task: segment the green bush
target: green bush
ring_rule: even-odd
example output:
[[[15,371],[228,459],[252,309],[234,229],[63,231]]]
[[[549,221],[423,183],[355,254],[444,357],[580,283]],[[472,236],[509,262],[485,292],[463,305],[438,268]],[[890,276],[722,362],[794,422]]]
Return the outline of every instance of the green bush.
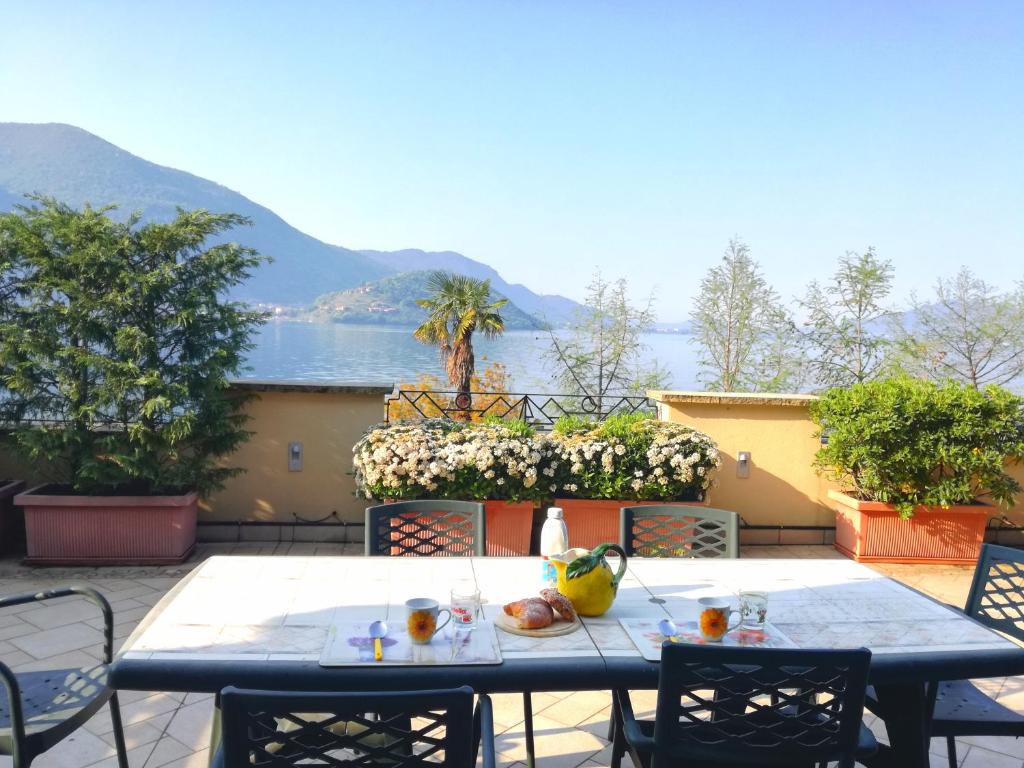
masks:
[[[919,505],[948,507],[988,500],[1010,507],[1021,487],[1005,470],[1007,463],[1024,457],[1024,399],[993,385],[981,391],[952,381],[941,384],[909,378],[896,378],[829,390],[811,406],[811,415],[828,442],[817,453],[815,464],[820,473],[842,484],[844,492],[856,498],[893,504],[905,518]]]
[[[701,500],[712,483],[713,473],[720,463],[719,452],[710,437],[689,427],[648,418],[641,414],[613,415],[600,423],[569,417],[559,421],[549,439],[552,452],[552,467],[555,471],[552,485],[558,495],[578,498],[665,501]]]
[[[248,437],[242,399],[228,392],[228,378],[238,373],[262,315],[226,298],[227,292],[244,280],[263,259],[258,253],[230,242],[210,243],[247,219],[236,215],[180,210],[171,222],[141,224],[136,215],[120,222],[107,215],[108,209],[74,209],[50,199],[38,198],[35,205],[0,215],[0,282],[14,298],[0,314],[0,383],[7,391],[0,403],[0,421],[16,424],[15,445],[30,459],[44,461],[61,473],[55,480],[85,494],[154,494],[214,490],[239,470],[221,463]]]

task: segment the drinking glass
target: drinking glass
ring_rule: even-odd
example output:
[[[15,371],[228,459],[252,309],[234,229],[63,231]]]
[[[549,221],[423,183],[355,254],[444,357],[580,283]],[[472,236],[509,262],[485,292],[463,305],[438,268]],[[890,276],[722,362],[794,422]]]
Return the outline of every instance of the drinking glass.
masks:
[[[471,630],[476,628],[480,606],[480,593],[473,582],[459,583],[452,588],[450,596],[450,607],[454,630]]]
[[[764,592],[754,591],[740,591],[739,595],[741,622],[741,626],[747,629],[764,630],[767,618],[768,596]]]

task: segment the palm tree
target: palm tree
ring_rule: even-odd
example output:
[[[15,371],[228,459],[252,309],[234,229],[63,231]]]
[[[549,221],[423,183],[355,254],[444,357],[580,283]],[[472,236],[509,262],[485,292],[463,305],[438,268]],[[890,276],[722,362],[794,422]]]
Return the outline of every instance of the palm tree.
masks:
[[[508,303],[507,299],[491,300],[490,281],[442,271],[433,271],[426,282],[430,297],[417,300],[417,304],[428,311],[428,317],[414,332],[414,337],[423,343],[437,345],[450,382],[457,391],[456,406],[461,409],[468,409],[471,403],[470,393],[475,361],[472,339],[474,332],[479,331],[487,338],[495,338],[504,331],[504,321],[498,311]]]

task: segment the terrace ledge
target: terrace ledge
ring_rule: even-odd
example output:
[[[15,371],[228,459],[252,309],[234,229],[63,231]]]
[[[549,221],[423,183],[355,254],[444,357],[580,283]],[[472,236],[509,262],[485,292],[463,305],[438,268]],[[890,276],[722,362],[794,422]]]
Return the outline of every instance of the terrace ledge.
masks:
[[[230,387],[236,391],[255,392],[292,392],[315,393],[332,393],[378,395],[384,395],[391,394],[395,388],[393,384],[374,383],[356,384],[325,380],[311,380],[301,381],[241,379],[230,381]]]
[[[658,403],[683,404],[739,405],[765,405],[803,407],[818,399],[817,395],[803,394],[720,392],[649,390],[647,396]]]

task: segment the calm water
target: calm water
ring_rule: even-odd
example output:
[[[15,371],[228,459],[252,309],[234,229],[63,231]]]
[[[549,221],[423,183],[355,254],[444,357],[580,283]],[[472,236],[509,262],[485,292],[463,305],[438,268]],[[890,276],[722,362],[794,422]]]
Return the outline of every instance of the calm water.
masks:
[[[331,380],[353,383],[394,383],[415,381],[421,373],[442,374],[436,350],[415,341],[409,328],[285,322],[272,321],[261,329],[256,348],[249,356],[250,371],[243,374],[248,378],[296,380]],[[552,392],[552,371],[543,356],[550,345],[547,332],[511,331],[496,340],[475,339],[478,369],[483,368],[482,357],[505,364],[517,391]],[[646,356],[656,359],[669,373],[669,386],[676,389],[697,389],[695,349],[684,334],[645,334],[644,343],[650,348]]]

